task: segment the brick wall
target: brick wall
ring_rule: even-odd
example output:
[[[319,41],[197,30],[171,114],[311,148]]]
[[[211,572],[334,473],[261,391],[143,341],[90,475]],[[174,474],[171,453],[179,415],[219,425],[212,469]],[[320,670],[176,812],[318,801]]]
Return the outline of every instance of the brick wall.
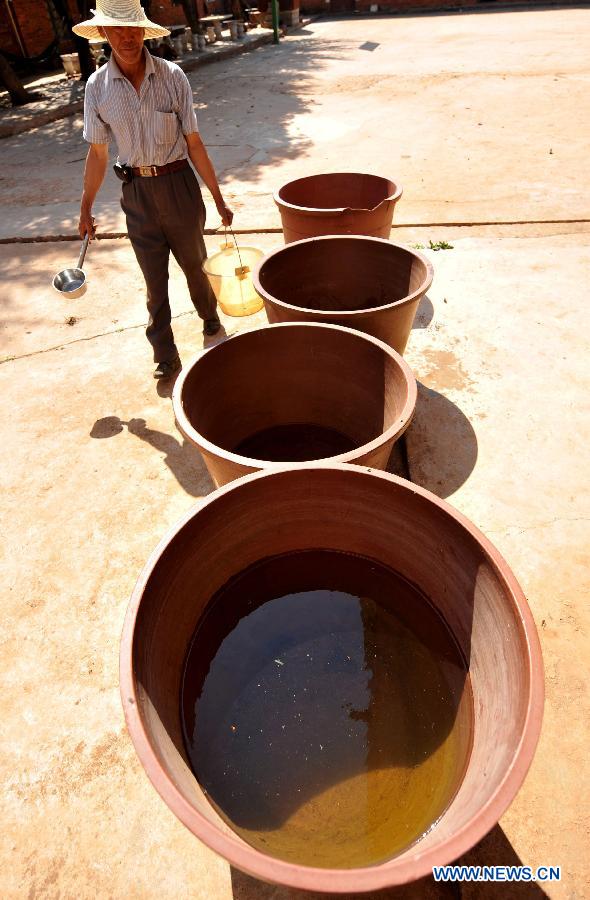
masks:
[[[18,45],[13,36],[12,30],[9,25],[5,7],[0,6],[0,49],[15,55],[20,53]]]
[[[51,42],[55,37],[48,11],[45,3],[40,0],[14,0],[11,7],[21,32],[27,55],[34,56],[42,52]],[[9,13],[4,2],[0,6],[0,49],[4,49],[16,55],[22,55],[10,23]]]
[[[183,8],[179,5],[173,5],[171,0],[152,0],[150,8],[149,18],[159,24],[168,25],[175,25],[186,24]]]
[[[56,38],[45,0],[12,0],[11,7],[20,29],[28,56],[33,57],[41,53]],[[186,24],[182,6],[173,5],[172,0],[152,0],[150,14],[152,20],[165,25]],[[10,23],[9,15],[4,0],[0,0],[0,50],[4,50],[12,54],[20,56],[20,50]],[[76,0],[67,0],[72,18],[75,22],[79,21]],[[220,0],[213,0],[213,6],[220,4]]]
[[[187,24],[182,6],[178,5],[173,5],[172,0],[152,0],[150,10],[150,18],[159,24],[168,25]],[[229,0],[206,0],[206,6],[204,0],[196,0],[197,7],[199,16],[205,16],[208,14],[223,14],[230,11],[230,5]]]
[[[27,56],[33,57],[43,52],[52,42],[55,38],[55,33],[45,0],[12,0],[11,8],[24,42]],[[12,27],[7,7],[5,2],[0,2],[0,49],[20,57],[21,51]],[[76,0],[67,0],[71,17],[74,21],[78,20]]]

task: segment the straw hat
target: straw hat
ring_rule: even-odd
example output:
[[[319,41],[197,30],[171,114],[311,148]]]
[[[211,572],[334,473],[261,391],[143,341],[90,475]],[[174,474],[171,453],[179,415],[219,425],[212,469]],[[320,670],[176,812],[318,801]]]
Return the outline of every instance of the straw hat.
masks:
[[[123,26],[145,28],[145,39],[162,37],[170,34],[169,30],[149,20],[140,4],[140,0],[97,0],[97,10],[92,10],[93,18],[80,23],[73,27],[73,31],[79,36],[89,39],[101,39],[98,27],[119,27]]]

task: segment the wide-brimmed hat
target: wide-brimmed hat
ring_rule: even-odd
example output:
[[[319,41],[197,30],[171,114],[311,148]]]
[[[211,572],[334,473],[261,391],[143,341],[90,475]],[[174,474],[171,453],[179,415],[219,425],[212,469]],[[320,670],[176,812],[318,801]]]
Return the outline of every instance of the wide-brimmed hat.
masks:
[[[140,4],[140,0],[97,0],[97,9],[91,10],[93,18],[80,23],[74,26],[73,30],[76,34],[89,40],[102,38],[97,28],[102,27],[141,27],[145,29],[145,39],[149,39],[169,35],[169,30],[149,20]]]

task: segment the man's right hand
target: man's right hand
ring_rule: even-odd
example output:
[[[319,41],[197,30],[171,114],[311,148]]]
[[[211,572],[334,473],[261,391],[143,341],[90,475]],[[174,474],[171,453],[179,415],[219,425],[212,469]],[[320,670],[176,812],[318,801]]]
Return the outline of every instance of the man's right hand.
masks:
[[[79,235],[83,240],[87,232],[89,233],[90,241],[94,239],[96,231],[94,218],[89,211],[81,210],[78,227]]]

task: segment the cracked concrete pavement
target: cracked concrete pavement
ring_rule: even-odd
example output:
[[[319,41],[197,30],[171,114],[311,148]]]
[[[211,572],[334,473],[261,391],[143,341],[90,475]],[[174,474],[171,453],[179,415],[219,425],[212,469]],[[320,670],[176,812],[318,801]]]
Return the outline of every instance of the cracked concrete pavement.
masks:
[[[405,356],[420,382],[419,405],[406,439],[411,479],[449,500],[490,536],[511,565],[525,590],[541,636],[546,672],[546,708],[539,749],[522,789],[500,823],[463,861],[475,864],[561,865],[562,881],[551,885],[462,885],[462,898],[581,898],[588,895],[588,694],[584,669],[588,656],[588,435],[587,310],[590,267],[589,181],[582,178],[590,132],[588,105],[590,10],[574,8],[420,17],[317,21],[284,42],[191,74],[201,127],[234,207],[237,228],[279,228],[271,191],[292,177],[323,170],[362,168],[399,178],[405,187],[391,239],[424,245],[445,239],[454,249],[426,252],[435,267],[434,283],[417,316]],[[168,526],[213,488],[202,460],[175,429],[168,388],[152,381],[142,280],[127,239],[95,241],[87,256],[88,292],[77,301],[62,299],[51,288],[52,274],[77,257],[76,241],[0,244],[0,376],[6,411],[3,421],[2,509],[5,523],[2,551],[2,816],[0,893],[6,897],[193,897],[199,900],[292,900],[317,897],[259,883],[234,870],[190,835],[161,802],[141,769],[124,727],[118,692],[118,642],[128,597],[144,562]],[[83,156],[79,116],[0,142],[1,240],[74,234]],[[202,334],[179,270],[170,266],[175,335],[185,361],[202,347]],[[96,213],[102,232],[125,232],[114,176],[104,186]],[[430,880],[380,894],[381,898],[444,898],[457,894]],[[281,244],[281,235],[254,233],[238,239],[267,251]],[[263,312],[243,321],[222,317],[227,333],[266,321]],[[359,49],[366,40],[380,45],[373,53]],[[478,222],[520,222],[524,224],[474,226]],[[211,252],[219,238],[206,237]]]

